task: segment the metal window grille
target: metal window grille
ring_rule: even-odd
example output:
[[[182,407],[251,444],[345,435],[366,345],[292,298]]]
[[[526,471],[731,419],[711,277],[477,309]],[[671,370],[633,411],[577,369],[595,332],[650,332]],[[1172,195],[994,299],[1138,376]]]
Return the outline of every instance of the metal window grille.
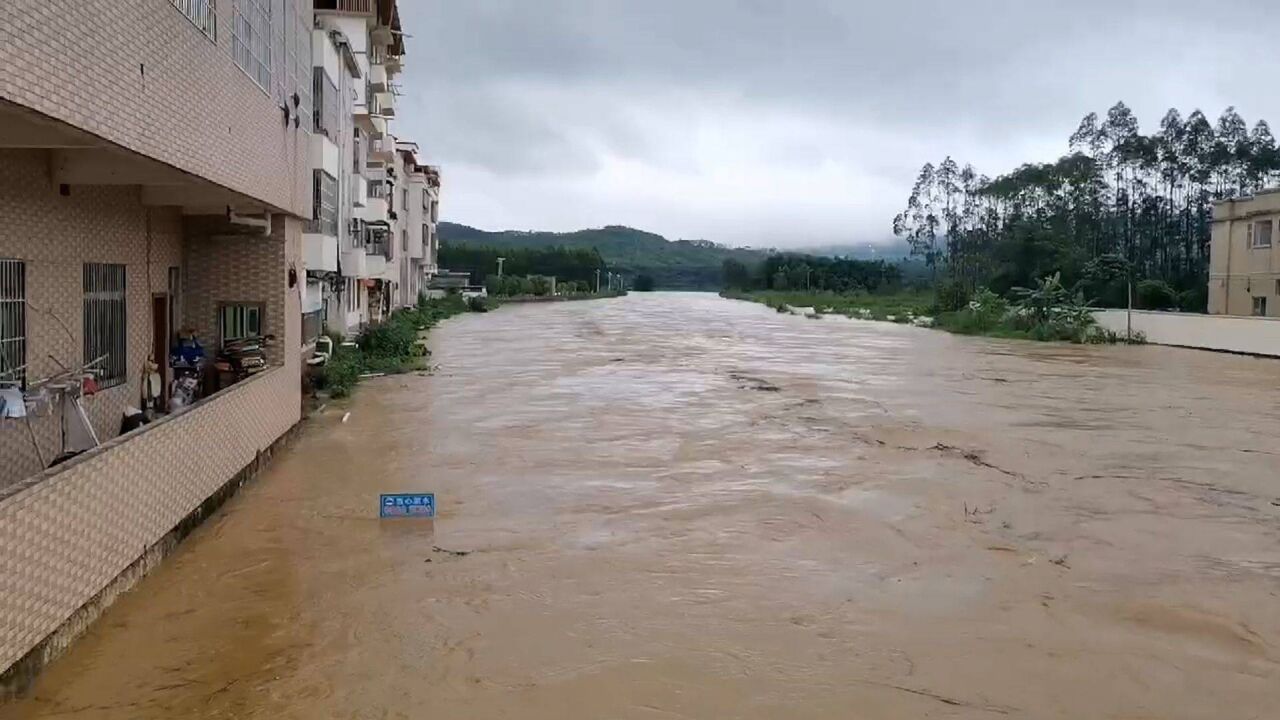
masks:
[[[291,14],[293,23],[292,62],[294,81],[299,97],[298,113],[301,129],[307,132],[312,132],[313,110],[312,77],[312,16],[310,0],[298,0],[296,11]],[[286,22],[290,21],[287,15]]]
[[[235,0],[233,9],[232,48],[233,59],[257,84],[270,93],[272,73],[271,52],[271,6],[268,0]]]
[[[231,341],[261,336],[262,305],[258,304],[223,304],[220,310],[220,340],[223,345]]]
[[[353,172],[358,175],[364,173],[362,149],[363,142],[360,130],[357,128],[353,130]]]
[[[338,231],[337,184],[335,178],[322,170],[313,170],[313,219],[308,222],[307,231],[337,237]]]
[[[12,260],[0,260],[0,380],[25,382],[26,342],[25,265],[22,261]]]
[[[169,0],[173,5],[205,35],[216,42],[217,36],[217,20],[215,0]]]
[[[84,363],[89,364],[101,359],[94,367],[98,372],[97,380],[100,387],[104,388],[122,384],[127,378],[127,339],[126,266],[122,264],[85,263],[83,267],[83,347]]]
[[[337,142],[340,125],[340,100],[336,84],[327,74],[322,67],[315,67],[313,71],[313,83],[315,102],[314,117],[315,115],[316,130],[322,132],[333,141]]]
[[[320,336],[323,323],[323,309],[311,312],[302,314],[302,343],[305,345],[315,341]]]

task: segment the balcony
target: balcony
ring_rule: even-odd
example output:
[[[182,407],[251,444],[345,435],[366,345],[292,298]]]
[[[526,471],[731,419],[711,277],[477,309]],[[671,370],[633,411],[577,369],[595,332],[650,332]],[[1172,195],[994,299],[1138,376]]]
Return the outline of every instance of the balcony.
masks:
[[[370,92],[377,93],[387,92],[389,89],[389,85],[385,66],[381,64],[372,64],[369,69],[368,80],[368,88]]]
[[[307,232],[303,236],[303,252],[302,256],[304,269],[309,272],[336,272],[338,268],[338,240],[336,236]]]
[[[358,208],[362,208],[366,206],[368,199],[368,187],[367,180],[362,174],[356,174],[351,176],[350,192],[351,194],[351,205]]]
[[[376,99],[375,104],[377,111],[376,113],[384,117],[395,117],[395,103],[396,99],[394,93],[389,90],[373,94]]]
[[[387,163],[392,162],[395,156],[395,143],[393,137],[383,136],[370,142],[368,160]]]
[[[381,279],[386,273],[388,264],[385,256],[378,254],[366,254],[368,273],[365,277]]]
[[[384,197],[380,197],[370,194],[366,201],[366,203],[357,213],[358,217],[368,223],[373,223],[380,222],[385,223],[389,222],[388,203]],[[370,187],[377,187],[376,184]]]
[[[355,247],[345,247],[341,255],[341,264],[342,274],[347,277],[364,278],[369,277],[367,258],[363,244]]]
[[[326,11],[352,14],[373,15],[377,13],[377,0],[315,0],[314,7],[315,11]]]

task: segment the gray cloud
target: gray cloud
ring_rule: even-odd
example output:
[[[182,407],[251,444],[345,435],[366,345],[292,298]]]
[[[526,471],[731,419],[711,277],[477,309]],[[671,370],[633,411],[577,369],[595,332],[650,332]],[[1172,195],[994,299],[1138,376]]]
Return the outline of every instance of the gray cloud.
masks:
[[[920,164],[950,154],[990,174],[1062,153],[1080,117],[1124,99],[1150,128],[1169,106],[1215,114],[1233,103],[1247,119],[1279,118],[1280,101],[1265,89],[1278,68],[1266,22],[1268,4],[1260,0],[1131,2],[1020,0],[925,0],[879,3],[827,0],[649,0],[400,0],[409,52],[399,133],[420,142],[428,158],[445,165],[445,217],[487,228],[568,229],[612,223],[635,225],[674,237],[700,237],[737,244],[782,245],[883,240]]]

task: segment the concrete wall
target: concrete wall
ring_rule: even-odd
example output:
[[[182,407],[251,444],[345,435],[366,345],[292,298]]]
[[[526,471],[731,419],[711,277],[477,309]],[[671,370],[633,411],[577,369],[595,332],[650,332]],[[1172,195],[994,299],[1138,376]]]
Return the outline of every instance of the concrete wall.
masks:
[[[1280,357],[1280,318],[1231,317],[1185,313],[1176,313],[1134,310],[1132,316],[1133,330],[1142,332],[1149,343],[1274,356]],[[1094,314],[1101,327],[1123,333],[1126,329],[1126,310],[1102,310]]]
[[[308,132],[284,124],[279,100],[295,91],[294,72],[282,72],[283,59],[275,64],[274,87],[264,91],[232,59],[233,2],[217,2],[217,39],[210,39],[170,3],[163,0],[115,0],[106,3],[81,0],[3,0],[0,11],[0,96],[85,130],[124,147],[304,217],[310,217],[311,191],[307,165]],[[295,6],[309,8],[311,3],[299,0]]]
[[[274,369],[163,421],[112,441],[106,446],[0,493],[0,546],[5,550],[0,567],[0,673],[54,633],[154,545],[298,421],[299,391],[297,367]]]
[[[23,260],[26,266],[28,379],[47,377],[59,370],[58,362],[72,368],[83,362],[83,294],[82,267],[85,261],[126,264],[127,346],[126,381],[86,400],[85,405],[99,438],[107,439],[117,435],[124,406],[141,404],[141,367],[151,351],[151,294],[167,292],[169,268],[182,266],[182,228],[180,216],[172,209],[143,207],[136,187],[74,186],[66,197],[49,181],[47,152],[35,150],[0,150],[0,258]],[[0,422],[0,488],[43,469],[24,424],[13,420]],[[60,425],[54,416],[32,421],[46,463],[60,450]]]

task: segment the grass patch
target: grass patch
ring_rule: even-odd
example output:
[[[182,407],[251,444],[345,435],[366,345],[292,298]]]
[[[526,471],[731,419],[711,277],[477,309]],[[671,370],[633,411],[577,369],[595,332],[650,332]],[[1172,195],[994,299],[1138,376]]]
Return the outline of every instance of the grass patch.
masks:
[[[331,397],[338,398],[348,396],[363,374],[373,373],[393,374],[412,371],[425,367],[425,357],[429,353],[423,341],[428,331],[441,321],[458,314],[478,310],[458,296],[451,296],[443,299],[421,301],[417,306],[395,311],[381,324],[367,328],[357,339],[354,345],[344,345],[342,336],[333,336],[335,351],[326,365],[318,369],[314,380],[316,388],[326,390]],[[483,306],[485,311],[494,305],[491,301]]]
[[[830,291],[754,291],[750,292],[730,291],[721,294],[725,297],[757,302],[782,311],[788,306],[797,307],[813,307],[820,314],[837,314],[855,318],[901,322],[910,322],[911,317],[930,316],[934,298],[933,292],[925,290],[918,291],[904,290],[891,293],[863,293],[843,294]]]
[[[751,292],[724,292],[725,297],[762,303],[784,313],[787,307],[812,307],[819,314],[837,314],[868,320],[885,320],[938,328],[952,333],[1011,339],[1099,344],[1129,343],[1140,344],[1146,341],[1140,333],[1131,338],[1097,327],[1091,308],[1062,289],[1056,275],[1041,280],[1034,289],[1019,289],[1016,304],[986,289],[980,289],[958,309],[939,311],[938,304],[949,294],[926,291],[908,291],[883,294],[857,293],[757,291]]]

